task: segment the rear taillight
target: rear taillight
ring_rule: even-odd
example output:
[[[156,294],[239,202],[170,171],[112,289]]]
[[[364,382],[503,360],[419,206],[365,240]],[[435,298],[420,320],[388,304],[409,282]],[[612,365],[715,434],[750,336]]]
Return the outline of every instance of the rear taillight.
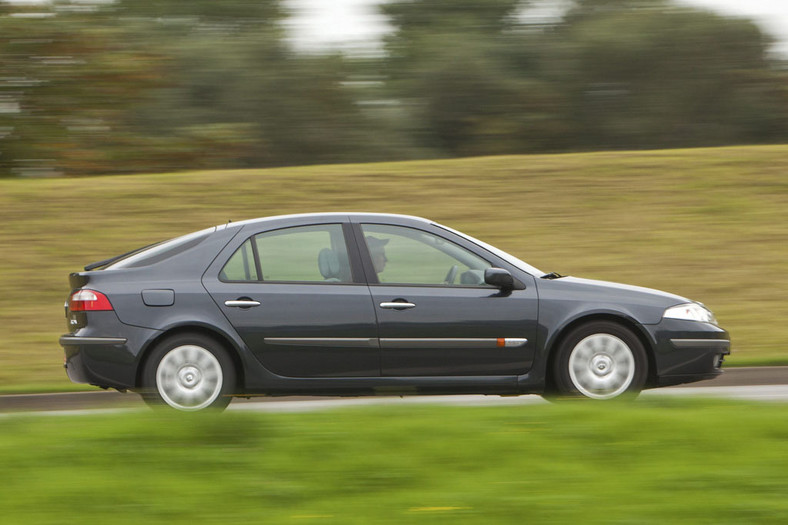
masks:
[[[87,311],[111,311],[113,308],[108,298],[100,292],[89,290],[79,290],[71,294],[69,301],[69,309],[72,312]]]

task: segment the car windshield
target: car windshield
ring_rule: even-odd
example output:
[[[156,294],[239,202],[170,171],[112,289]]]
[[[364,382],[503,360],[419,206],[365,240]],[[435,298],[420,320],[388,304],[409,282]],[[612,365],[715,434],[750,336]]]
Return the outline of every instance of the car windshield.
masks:
[[[433,223],[434,225],[451,232],[487,250],[516,267],[534,276],[540,276],[546,273],[532,266],[518,258],[506,252],[486,243],[471,236],[437,223]]]
[[[151,246],[140,249],[111,263],[105,267],[105,270],[140,267],[145,266],[159,262],[175,255],[195,246],[204,240],[207,236],[215,231],[216,227],[210,228],[158,243]]]

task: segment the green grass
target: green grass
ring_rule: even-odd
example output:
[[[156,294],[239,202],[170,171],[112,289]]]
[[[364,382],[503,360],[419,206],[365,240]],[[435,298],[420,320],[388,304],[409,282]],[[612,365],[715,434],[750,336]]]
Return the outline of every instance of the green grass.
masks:
[[[5,476],[0,498],[1,523],[53,524],[75,519],[87,523],[139,524],[246,523],[413,523],[698,524],[786,523],[788,519],[788,424],[783,406],[656,399],[627,404],[617,403],[464,408],[425,406],[389,407],[382,406],[293,414],[173,414],[141,412],[71,417],[5,417],[0,435],[0,462]]]
[[[0,380],[1,391],[29,390],[32,384],[58,389],[69,385],[61,369],[62,355],[56,339],[65,329],[62,304],[68,292],[67,274],[89,263],[150,243],[224,222],[283,213],[348,210],[405,213],[429,217],[494,244],[543,270],[664,289],[706,303],[732,335],[734,353],[727,362],[732,365],[771,363],[787,364],[788,304],[788,145],[705,149],[498,157],[374,164],[315,166],[277,169],[60,179],[0,181]]]

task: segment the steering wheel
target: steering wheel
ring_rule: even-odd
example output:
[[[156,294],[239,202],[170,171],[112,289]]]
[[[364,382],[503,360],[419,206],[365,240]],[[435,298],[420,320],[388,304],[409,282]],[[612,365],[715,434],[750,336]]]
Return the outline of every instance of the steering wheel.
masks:
[[[453,265],[448,272],[444,280],[444,284],[448,284],[449,285],[454,284],[454,281],[457,275],[459,269],[458,265]]]

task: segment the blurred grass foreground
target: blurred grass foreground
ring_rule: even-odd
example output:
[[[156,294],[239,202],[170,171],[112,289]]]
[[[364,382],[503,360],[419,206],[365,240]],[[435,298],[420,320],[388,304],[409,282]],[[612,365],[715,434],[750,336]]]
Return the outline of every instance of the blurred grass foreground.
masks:
[[[360,408],[290,414],[172,414],[141,412],[108,415],[3,417],[0,439],[0,462],[3,466],[4,489],[0,492],[1,522],[35,525],[77,520],[81,523],[145,524],[242,523],[448,523],[654,524],[681,523],[747,524],[788,522],[788,425],[784,406],[687,401],[661,399],[624,404],[615,402],[482,408],[421,406]]]
[[[0,181],[0,327],[0,392],[74,389],[65,376],[57,337],[66,331],[63,303],[69,291],[67,275],[89,264],[161,240],[232,220],[288,213],[327,211],[365,211],[403,213],[428,217],[500,247],[542,270],[663,289],[706,303],[733,337],[731,364],[788,364],[785,343],[788,339],[788,302],[784,293],[788,285],[788,145],[701,149],[491,157],[446,160],[197,172],[154,175]]]

